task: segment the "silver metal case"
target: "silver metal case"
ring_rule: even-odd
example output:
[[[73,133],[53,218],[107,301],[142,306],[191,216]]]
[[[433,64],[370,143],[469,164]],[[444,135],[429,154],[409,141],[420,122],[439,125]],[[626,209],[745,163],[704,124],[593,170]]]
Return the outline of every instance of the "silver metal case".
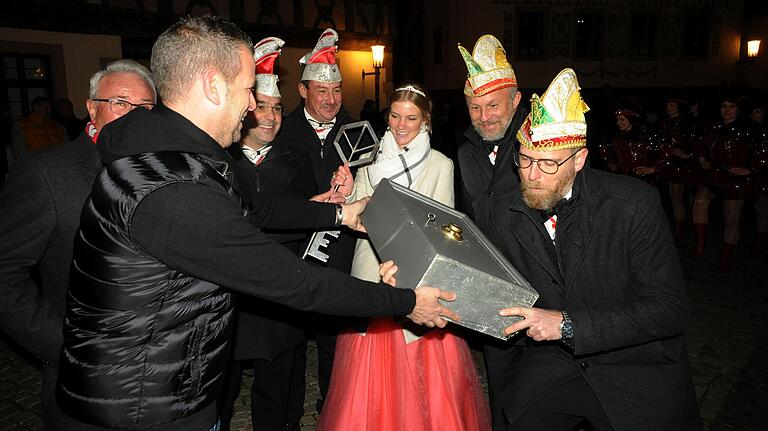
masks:
[[[367,232],[376,252],[383,261],[393,260],[399,268],[396,275],[398,287],[411,288],[426,285],[456,292],[458,298],[453,302],[445,302],[448,307],[460,314],[461,320],[455,323],[500,339],[508,338],[502,332],[504,328],[521,319],[520,317],[503,317],[498,314],[500,309],[515,306],[531,307],[538,298],[538,294],[531,286],[491,243],[466,215],[418,193],[385,179],[379,183],[362,216]]]

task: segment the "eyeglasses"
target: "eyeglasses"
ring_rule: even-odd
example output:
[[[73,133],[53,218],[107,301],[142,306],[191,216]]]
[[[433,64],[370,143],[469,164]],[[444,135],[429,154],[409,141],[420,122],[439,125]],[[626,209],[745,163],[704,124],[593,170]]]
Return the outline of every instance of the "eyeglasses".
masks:
[[[266,104],[260,103],[256,105],[255,110],[257,113],[262,114],[266,113],[271,110],[273,113],[278,114],[282,114],[283,110],[284,109],[282,105],[275,105],[271,106]]]
[[[109,103],[110,110],[115,114],[120,116],[124,115],[137,107],[141,107],[145,109],[150,110],[154,108],[155,104],[148,102],[136,104],[130,102],[122,99],[112,98],[108,99],[90,99],[95,102],[100,102]]]
[[[550,159],[535,159],[520,153],[514,159],[515,163],[518,168],[525,169],[530,168],[535,161],[540,171],[546,174],[554,174],[558,171],[559,167],[565,163],[580,151],[577,150],[564,160],[560,162]]]

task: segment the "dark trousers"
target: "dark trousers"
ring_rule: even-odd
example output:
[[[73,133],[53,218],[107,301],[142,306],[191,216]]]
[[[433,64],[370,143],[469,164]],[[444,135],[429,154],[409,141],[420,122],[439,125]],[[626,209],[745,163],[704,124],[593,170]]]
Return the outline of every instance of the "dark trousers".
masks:
[[[321,413],[323,402],[327,396],[333,364],[337,336],[341,329],[352,326],[357,319],[319,314],[307,315],[306,321],[310,325],[306,330],[313,334],[316,341],[318,366],[317,373],[320,396],[316,404],[317,413]],[[357,239],[357,234],[353,233],[346,229],[342,229],[341,234],[336,242],[332,242],[326,251],[330,256],[325,266],[338,270],[349,275],[351,271],[352,260]],[[324,189],[325,185],[319,188]]]
[[[321,412],[324,400],[327,396],[333,365],[336,343],[341,321],[339,318],[328,316],[321,326],[315,333],[315,337],[317,348],[317,362],[318,366],[317,370],[318,382],[320,393],[320,397],[317,401],[316,406],[317,413]]]
[[[242,370],[247,367],[253,368],[254,378],[251,388],[251,413],[253,430],[278,431],[298,431],[304,411],[305,370],[306,362],[306,343],[302,342],[294,348],[282,353],[272,360],[252,360],[232,361],[227,373],[219,402],[219,407],[221,422],[221,431],[229,431],[235,403],[240,391]]]
[[[327,397],[334,361],[336,343],[338,336],[342,329],[354,332],[364,332],[367,330],[369,318],[347,317],[323,316],[322,321],[315,328],[315,337],[317,348],[318,376],[318,384],[320,392],[320,396],[316,403],[316,412],[321,413],[324,401]]]
[[[518,346],[506,344],[500,344],[494,341],[492,341],[485,345],[485,359],[489,389],[489,393],[493,431],[506,431],[506,420],[503,411],[504,401],[512,398],[515,385],[515,379],[517,367],[523,348]]]
[[[44,431],[55,431],[59,430],[63,415],[56,399],[56,386],[58,375],[58,369],[46,366],[42,366],[42,373],[41,398],[41,412],[43,417]]]
[[[593,431],[613,431],[613,428],[596,396],[583,377],[579,376],[565,383],[539,399],[531,405],[518,417],[514,421],[507,424],[507,431],[535,431],[539,430],[558,431],[570,431],[587,421]]]

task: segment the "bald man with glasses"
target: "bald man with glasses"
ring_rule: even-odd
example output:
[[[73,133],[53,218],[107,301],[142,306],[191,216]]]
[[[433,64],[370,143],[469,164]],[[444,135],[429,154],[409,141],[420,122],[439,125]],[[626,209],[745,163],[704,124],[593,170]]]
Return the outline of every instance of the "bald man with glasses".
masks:
[[[689,367],[685,339],[689,306],[678,258],[657,190],[634,178],[593,170],[586,166],[587,105],[582,101],[574,70],[564,69],[541,97],[533,95],[530,112],[517,134],[521,146],[515,158],[521,183],[519,190],[496,201],[489,224],[481,226],[496,245],[540,295],[534,307],[514,307],[501,310],[501,315],[524,317],[504,330],[511,338],[505,345],[486,350],[492,411],[503,413],[494,417],[494,430],[570,430],[588,423],[593,431],[688,430],[702,429]]]

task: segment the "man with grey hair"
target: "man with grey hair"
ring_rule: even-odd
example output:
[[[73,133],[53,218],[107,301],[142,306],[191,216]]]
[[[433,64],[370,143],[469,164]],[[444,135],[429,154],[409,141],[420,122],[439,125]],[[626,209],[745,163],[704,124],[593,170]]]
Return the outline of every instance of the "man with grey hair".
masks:
[[[94,74],[90,79],[89,98],[85,103],[92,123],[93,129],[89,125],[88,134],[97,133],[107,124],[124,115],[136,107],[153,108],[156,101],[156,92],[152,75],[144,66],[132,60],[119,60],[109,64],[105,69]]]
[[[0,193],[0,248],[0,329],[26,350],[41,361],[43,370],[42,408],[45,430],[58,430],[62,420],[62,415],[55,401],[54,392],[58,371],[58,363],[62,342],[62,327],[73,242],[82,206],[90,192],[93,181],[102,167],[95,144],[97,135],[103,126],[138,106],[152,108],[155,101],[155,90],[151,75],[145,67],[131,60],[118,60],[91,77],[90,95],[86,103],[91,120],[82,134],[72,142],[44,149],[19,160],[13,165],[6,184]]]
[[[504,49],[499,41],[491,35],[484,35],[476,42],[472,56],[463,47],[458,46],[469,72],[464,88],[464,94],[472,125],[463,133],[463,140],[458,149],[458,158],[462,183],[460,208],[467,213],[479,224],[486,217],[494,199],[501,194],[511,193],[519,184],[512,156],[517,150],[515,135],[526,115],[525,109],[519,106],[521,94],[518,90],[516,76],[511,66],[507,61]]]
[[[493,35],[483,35],[475,44],[472,55],[459,45],[459,49],[469,72],[464,87],[464,94],[472,125],[463,133],[463,140],[458,149],[458,158],[462,183],[460,208],[469,214],[478,225],[484,228],[489,227],[494,202],[501,197],[520,191],[519,180],[514,160],[519,147],[515,136],[528,113],[520,106],[521,94],[518,90],[516,75],[506,59],[506,54],[500,42]],[[497,363],[493,360],[499,357],[498,351],[514,353],[516,349],[509,349],[506,344],[488,342],[485,347],[486,362],[489,378],[489,389],[494,430],[504,430],[504,419],[503,412],[494,398],[502,398],[514,385],[510,378],[513,372],[507,372],[512,363]]]
[[[337,271],[311,266],[264,234],[259,227],[309,229],[344,225],[356,229],[366,201],[337,205],[275,195],[258,196],[246,206],[232,185],[231,158],[224,149],[240,139],[243,117],[256,107],[253,92],[255,79],[252,41],[237,25],[219,18],[209,16],[184,18],[161,34],[153,47],[151,64],[162,102],[152,111],[137,109],[106,127],[99,138],[100,154],[105,167],[93,187],[82,213],[80,230],[76,236],[66,312],[63,353],[57,396],[67,416],[108,429],[208,431],[220,429],[216,404],[229,354],[233,311],[232,290],[306,311],[363,316],[408,315],[415,323],[444,327],[448,318],[460,317],[439,303],[438,299],[453,300],[455,295],[435,288],[397,289],[378,283],[363,282]]]

